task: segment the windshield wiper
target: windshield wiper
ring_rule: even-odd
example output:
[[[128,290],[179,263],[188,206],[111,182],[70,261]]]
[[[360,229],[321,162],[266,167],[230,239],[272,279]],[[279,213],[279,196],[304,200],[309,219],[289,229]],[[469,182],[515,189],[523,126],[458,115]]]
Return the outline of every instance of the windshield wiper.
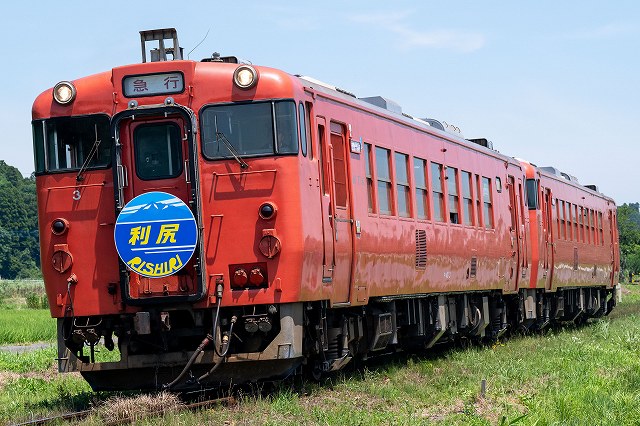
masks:
[[[89,152],[77,174],[76,181],[79,182],[83,180],[84,178],[82,175],[86,170],[89,164],[93,157],[97,152],[101,142],[98,138],[97,124],[94,124],[95,140]]]
[[[223,132],[218,131],[217,122],[217,116],[214,116],[214,121],[216,132],[216,143],[222,141],[225,145],[234,158],[240,165],[241,169],[246,169],[250,166],[242,159],[237,151],[229,141],[226,136]]]

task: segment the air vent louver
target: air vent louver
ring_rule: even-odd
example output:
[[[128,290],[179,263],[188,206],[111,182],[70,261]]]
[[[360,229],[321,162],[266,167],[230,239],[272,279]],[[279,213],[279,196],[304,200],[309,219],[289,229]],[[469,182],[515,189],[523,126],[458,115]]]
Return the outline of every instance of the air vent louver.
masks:
[[[477,256],[476,258],[475,256],[471,258],[469,274],[470,278],[476,278],[477,272]]]
[[[416,230],[415,235],[416,242],[415,269],[426,269],[427,259],[426,234],[426,230]]]

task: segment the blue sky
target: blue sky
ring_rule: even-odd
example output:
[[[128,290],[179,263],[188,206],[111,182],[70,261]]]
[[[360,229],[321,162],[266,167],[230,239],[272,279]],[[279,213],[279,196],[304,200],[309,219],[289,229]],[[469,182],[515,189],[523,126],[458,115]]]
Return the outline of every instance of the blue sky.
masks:
[[[360,97],[382,95],[399,103],[405,112],[417,117],[437,118],[460,127],[466,138],[487,137],[504,154],[528,160],[542,166],[552,165],[578,178],[582,184],[596,184],[619,203],[640,201],[640,133],[637,126],[640,115],[640,2],[548,1],[529,2],[469,1],[382,2],[376,1],[273,2],[248,0],[240,2],[199,2],[137,1],[108,3],[80,2],[13,2],[3,7],[5,40],[0,80],[5,84],[0,112],[0,158],[28,175],[33,170],[30,112],[34,97],[61,80],[74,79],[140,60],[139,30],[175,26],[186,53],[195,47],[209,30],[209,35],[190,56],[197,61],[216,51],[297,74],[309,75],[349,91]]]

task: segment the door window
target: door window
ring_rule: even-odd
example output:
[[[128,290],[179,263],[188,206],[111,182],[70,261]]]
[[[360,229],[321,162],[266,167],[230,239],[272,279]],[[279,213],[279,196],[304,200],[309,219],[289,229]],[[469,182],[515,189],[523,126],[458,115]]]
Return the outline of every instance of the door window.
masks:
[[[179,176],[182,172],[182,155],[181,144],[180,129],[175,123],[165,123],[161,124],[143,125],[136,128],[134,132],[134,141],[136,172],[138,177],[143,180],[150,180],[174,178]]]

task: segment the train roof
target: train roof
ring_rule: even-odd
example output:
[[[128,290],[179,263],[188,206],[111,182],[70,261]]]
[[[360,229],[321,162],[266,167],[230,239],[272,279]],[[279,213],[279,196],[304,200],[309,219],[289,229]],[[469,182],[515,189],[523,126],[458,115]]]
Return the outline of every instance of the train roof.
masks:
[[[539,176],[554,180],[564,185],[571,186],[580,191],[585,192],[602,199],[606,200],[615,204],[615,200],[612,198],[600,192],[596,185],[582,185],[575,176],[566,173],[552,166],[538,166],[523,159],[515,158],[526,166],[524,167],[530,167]]]
[[[408,126],[465,147],[516,165],[521,165],[515,158],[505,155],[494,149],[492,143],[486,139],[465,139],[457,127],[438,120],[427,118],[423,119],[417,118],[403,112],[401,106],[392,100],[381,96],[365,97],[359,98],[353,93],[308,76],[294,75],[306,90],[311,90],[333,100],[374,114]]]

